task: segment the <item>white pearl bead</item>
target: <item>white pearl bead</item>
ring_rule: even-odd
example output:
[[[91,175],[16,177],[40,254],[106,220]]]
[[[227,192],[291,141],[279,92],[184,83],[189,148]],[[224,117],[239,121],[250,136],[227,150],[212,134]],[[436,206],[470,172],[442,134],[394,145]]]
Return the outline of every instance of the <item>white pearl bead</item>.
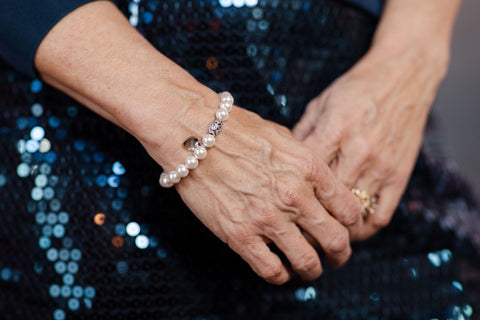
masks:
[[[179,165],[178,165],[176,170],[179,176],[182,177],[186,177],[188,175],[189,171],[189,170],[186,166],[185,164],[181,164]]]
[[[225,91],[225,92],[218,93],[220,97],[222,102],[230,102],[233,106],[234,101],[233,97],[229,92]]]
[[[219,106],[220,109],[223,109],[229,112],[232,110],[233,106],[233,104],[229,102],[221,102]]]
[[[169,187],[173,186],[173,183],[171,182],[169,178],[169,174],[163,172],[160,177],[159,182],[161,186],[165,188],[169,188]]]
[[[212,147],[215,143],[215,138],[214,136],[210,134],[207,134],[203,136],[202,141],[203,144],[208,147]]]
[[[181,179],[178,173],[176,172],[178,171],[171,171],[170,173],[169,171],[168,177],[169,175],[169,180],[173,183],[178,183],[180,180]]]
[[[194,149],[194,154],[195,158],[200,159],[204,159],[207,155],[207,151],[205,147],[199,146]]]
[[[186,157],[185,164],[188,169],[195,169],[198,165],[198,160],[197,158],[193,156]]]
[[[227,120],[229,115],[228,111],[224,109],[220,109],[218,110],[217,110],[216,114],[216,118],[223,121]]]

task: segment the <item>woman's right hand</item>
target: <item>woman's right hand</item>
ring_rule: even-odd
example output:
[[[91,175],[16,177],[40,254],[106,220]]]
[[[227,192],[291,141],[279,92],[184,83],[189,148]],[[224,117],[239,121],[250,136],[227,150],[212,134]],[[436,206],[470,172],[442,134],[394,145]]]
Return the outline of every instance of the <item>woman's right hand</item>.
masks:
[[[235,107],[226,122],[222,133],[217,136],[215,146],[208,149],[208,155],[189,175],[176,185],[177,190],[188,207],[216,236],[226,243],[246,261],[259,276],[274,284],[282,284],[289,280],[291,274],[290,267],[283,264],[278,256],[270,250],[267,244],[272,241],[287,257],[293,269],[305,280],[312,280],[320,276],[322,268],[317,252],[302,234],[302,229],[314,238],[324,251],[330,264],[337,267],[346,262],[351,252],[348,229],[343,225],[354,227],[361,218],[359,200],[338,180],[333,176],[328,167],[312,152],[295,139],[287,128],[266,120],[247,110]],[[173,125],[174,128],[203,127],[203,131],[197,131],[196,137],[203,135],[214,116],[218,98],[214,95],[207,104],[197,99],[197,104],[212,106],[203,108],[186,106],[178,120],[186,125]],[[165,171],[174,170],[191,152],[184,150],[179,139],[174,147],[177,151],[165,164],[165,154],[157,153],[161,148],[156,140],[143,144],[152,157],[162,163]],[[185,132],[181,140],[190,136]]]

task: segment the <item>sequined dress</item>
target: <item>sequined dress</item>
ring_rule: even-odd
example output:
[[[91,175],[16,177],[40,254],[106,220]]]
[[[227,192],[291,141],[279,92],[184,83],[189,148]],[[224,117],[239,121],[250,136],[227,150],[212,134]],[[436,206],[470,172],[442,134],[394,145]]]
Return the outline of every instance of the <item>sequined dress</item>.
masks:
[[[206,229],[184,205],[175,191],[160,189],[156,177],[162,171],[132,137],[39,80],[31,80],[1,62],[0,69],[0,307],[0,319],[380,319],[476,319],[480,305],[480,219],[469,189],[458,175],[455,164],[443,155],[443,146],[433,121],[429,122],[421,153],[407,190],[391,224],[372,239],[353,245],[354,253],[346,266],[338,270],[326,269],[321,279],[306,283],[296,279],[281,287],[270,285],[258,278],[240,258]],[[230,90],[240,106],[253,110],[266,118],[291,127],[299,119],[307,102],[355,63],[367,50],[377,23],[376,17],[349,4],[338,1],[265,0],[253,1],[203,1],[143,0],[119,2],[119,6],[137,28],[161,51],[215,91]]]

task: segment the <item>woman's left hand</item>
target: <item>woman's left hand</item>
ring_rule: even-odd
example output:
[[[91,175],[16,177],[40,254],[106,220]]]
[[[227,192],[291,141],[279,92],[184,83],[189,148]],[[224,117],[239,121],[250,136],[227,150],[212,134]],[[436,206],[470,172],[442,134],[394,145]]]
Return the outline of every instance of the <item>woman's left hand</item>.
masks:
[[[349,189],[355,187],[377,196],[377,205],[374,214],[369,214],[351,233],[351,239],[358,240],[367,238],[389,223],[407,184],[417,157],[427,117],[439,84],[446,71],[446,60],[434,59],[428,54],[422,54],[415,49],[410,49],[394,54],[370,52],[348,72],[338,79],[319,96],[310,102],[303,116],[293,130],[294,135],[322,157],[329,164],[335,175],[343,181]]]

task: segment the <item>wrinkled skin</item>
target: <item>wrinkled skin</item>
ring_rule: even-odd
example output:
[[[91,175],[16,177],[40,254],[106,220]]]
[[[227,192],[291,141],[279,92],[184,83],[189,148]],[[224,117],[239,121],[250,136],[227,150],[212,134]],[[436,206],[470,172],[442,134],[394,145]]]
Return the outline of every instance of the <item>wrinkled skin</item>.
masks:
[[[294,135],[329,164],[334,174],[349,188],[356,187],[378,196],[376,211],[355,225],[351,234],[352,241],[367,238],[389,223],[408,182],[418,154],[427,117],[440,81],[444,77],[445,70],[437,67],[431,60],[425,59],[414,50],[406,50],[394,56],[380,57],[373,53],[368,55],[321,94],[309,103],[305,113],[293,130]]]
[[[319,243],[331,265],[339,266],[346,262],[351,253],[348,229],[344,225],[349,227],[359,223],[361,218],[359,201],[341,182],[335,178],[326,164],[314,153],[293,137],[292,133],[284,127],[261,118],[256,114],[240,108],[234,108],[214,148],[208,149],[208,157],[200,162],[199,167],[191,171],[187,179],[183,179],[176,187],[183,200],[192,211],[209,229],[243,258],[259,276],[274,284],[282,284],[290,279],[293,270],[306,280],[312,280],[321,275],[322,267],[318,254],[302,233],[302,228]],[[284,265],[278,256],[271,251],[267,245],[272,241],[288,258],[290,265]],[[144,144],[154,158],[156,147]]]

